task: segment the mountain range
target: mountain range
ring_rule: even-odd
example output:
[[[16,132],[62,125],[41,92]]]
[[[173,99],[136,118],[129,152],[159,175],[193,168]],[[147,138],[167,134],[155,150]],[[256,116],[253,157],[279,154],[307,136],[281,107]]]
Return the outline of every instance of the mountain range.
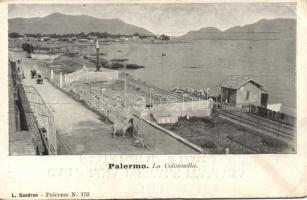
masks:
[[[142,35],[154,35],[153,33],[141,27],[125,23],[125,22],[118,18],[110,19],[102,19],[93,17],[86,15],[66,15],[59,13],[54,13],[44,17],[26,18],[17,18],[9,19],[8,23],[9,25],[9,32],[15,32],[23,34],[25,33],[58,34],[81,33],[99,32],[101,33],[106,32],[112,34],[120,34],[131,35],[135,33]],[[296,34],[296,18],[278,18],[276,19],[262,19],[255,23],[242,26],[235,26],[223,31],[222,31],[215,27],[205,27],[195,31],[191,31],[181,36],[174,38],[177,39],[190,40],[213,39],[270,39],[291,38],[295,38]]]
[[[9,32],[15,32],[23,34],[25,33],[58,34],[80,33],[82,32],[86,33],[95,32],[106,32],[112,34],[122,34],[131,35],[135,33],[138,33],[142,35],[154,35],[151,32],[143,28],[134,25],[128,24],[121,20],[117,18],[113,19],[102,19],[93,17],[86,15],[66,15],[59,13],[53,13],[49,15],[44,17],[26,18],[13,18],[8,20],[9,28]]]
[[[192,40],[211,39],[272,39],[291,38],[295,38],[296,32],[296,19],[292,18],[279,18],[275,19],[262,19],[255,23],[242,26],[235,26],[228,29],[224,31],[219,30],[218,28],[212,27],[205,27],[200,29],[196,31],[191,31],[177,38],[178,39]]]

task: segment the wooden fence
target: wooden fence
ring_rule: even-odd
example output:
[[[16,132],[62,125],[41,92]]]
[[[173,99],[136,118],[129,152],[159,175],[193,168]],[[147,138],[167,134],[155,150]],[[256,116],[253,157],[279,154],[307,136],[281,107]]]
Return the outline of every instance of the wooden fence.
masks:
[[[265,107],[257,106],[251,104],[249,105],[245,105],[241,107],[237,107],[232,105],[221,103],[217,103],[219,109],[227,111],[233,111],[246,112],[254,114],[259,116],[263,118],[269,119],[275,121],[294,127],[296,123],[296,118],[292,116],[285,113],[279,112],[274,111],[266,108]]]
[[[290,115],[280,112],[278,112],[268,109],[267,108],[253,105],[250,105],[249,108],[249,112],[260,116],[264,118],[266,118],[270,119],[274,121],[280,122],[291,126],[294,127],[296,123],[296,118]]]

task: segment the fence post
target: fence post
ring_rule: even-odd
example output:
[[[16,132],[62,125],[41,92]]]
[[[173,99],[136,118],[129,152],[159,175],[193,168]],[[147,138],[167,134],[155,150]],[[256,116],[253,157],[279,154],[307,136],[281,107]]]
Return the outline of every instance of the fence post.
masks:
[[[68,75],[64,74],[64,84],[66,84],[67,80],[67,76]]]
[[[52,68],[51,70],[51,74],[50,79],[53,80],[54,78],[54,73]]]
[[[83,66],[83,70],[86,74],[86,80],[88,80],[88,71],[86,67],[87,66]]]
[[[62,71],[60,71],[60,81],[59,85],[60,83],[60,88],[62,88],[63,84],[63,79],[62,81],[63,76],[62,78],[63,74],[62,76]]]

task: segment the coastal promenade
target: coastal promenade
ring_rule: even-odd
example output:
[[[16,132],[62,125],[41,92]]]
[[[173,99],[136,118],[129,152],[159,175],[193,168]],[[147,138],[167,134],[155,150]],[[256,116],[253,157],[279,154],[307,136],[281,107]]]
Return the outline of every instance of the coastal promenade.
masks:
[[[150,149],[141,148],[134,145],[134,141],[128,137],[125,138],[121,137],[112,138],[112,125],[101,121],[99,116],[55,87],[45,79],[43,84],[36,84],[36,79],[31,79],[30,74],[30,70],[35,68],[38,64],[36,61],[25,57],[22,52],[10,52],[9,55],[11,60],[22,60],[22,64],[25,77],[23,84],[35,87],[44,100],[54,111],[57,135],[58,135],[58,155],[69,154],[77,155],[84,154],[90,155],[97,154],[193,154],[197,153],[196,151],[160,130],[141,120],[139,124],[139,130],[141,134],[149,136],[154,142],[154,147]]]

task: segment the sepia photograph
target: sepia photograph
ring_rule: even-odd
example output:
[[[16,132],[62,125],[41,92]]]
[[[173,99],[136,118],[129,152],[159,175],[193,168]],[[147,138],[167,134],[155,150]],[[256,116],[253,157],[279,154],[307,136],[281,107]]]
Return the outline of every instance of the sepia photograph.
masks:
[[[2,68],[0,75],[0,199],[142,199],[265,198],[306,198],[307,190],[306,178],[307,86],[306,82],[307,68],[307,0],[87,0],[30,0],[26,2],[19,0],[0,0],[0,61]]]
[[[239,154],[297,154],[296,42],[297,26],[296,2],[234,2],[232,3],[183,3],[79,4],[26,4],[16,3],[8,5],[8,61],[9,156],[44,155],[158,155]]]

